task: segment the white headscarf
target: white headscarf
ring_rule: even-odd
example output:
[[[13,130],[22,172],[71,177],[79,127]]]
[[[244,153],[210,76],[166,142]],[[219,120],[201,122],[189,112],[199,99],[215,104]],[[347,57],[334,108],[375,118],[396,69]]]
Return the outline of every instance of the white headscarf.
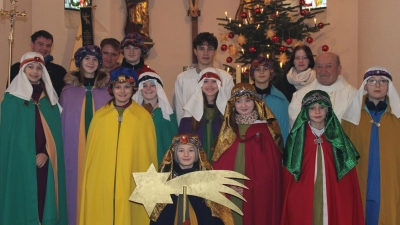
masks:
[[[163,88],[161,84],[163,84],[162,80],[161,80],[160,76],[153,72],[144,72],[139,76],[138,85],[138,91],[134,94],[132,98],[139,104],[141,105],[143,103],[144,99],[141,91],[143,88],[143,83],[147,81],[152,81],[155,83],[157,92],[158,102],[158,107],[161,108],[162,114],[163,114],[163,118],[169,121],[170,121],[170,115],[173,114],[173,110],[170,104]]]
[[[40,63],[42,66],[42,75],[41,80],[44,82],[47,94],[51,104],[53,105],[57,104],[58,100],[58,96],[54,89],[48,72],[43,62],[44,62],[43,56],[41,54],[34,52],[29,52],[23,55],[20,62],[22,66],[19,71],[17,75],[13,80],[10,85],[5,91],[10,93],[10,94],[27,101],[30,101],[32,96],[33,91],[33,87],[24,71],[27,65],[33,63]]]
[[[219,72],[214,68],[206,68],[200,72],[199,77],[200,75],[200,81],[199,81],[195,91],[186,104],[183,108],[185,111],[183,117],[189,117],[193,116],[197,121],[200,121],[203,115],[204,111],[204,106],[203,93],[201,89],[204,83],[204,79],[211,79],[216,80],[218,88],[218,93],[216,101],[216,105],[221,114],[224,114],[225,109],[228,99],[225,93],[222,88],[221,79],[217,79],[212,77],[207,76],[202,79],[203,75],[210,72],[216,74],[219,78],[220,76]]]
[[[353,100],[353,101],[342,118],[343,119],[357,125],[359,124],[361,113],[361,109],[363,102],[363,96],[368,93],[364,88],[367,83],[367,80],[371,77],[369,76],[364,79],[364,80],[361,86]],[[381,77],[389,81],[388,87],[388,91],[387,95],[389,98],[389,102],[391,109],[391,113],[398,118],[400,117],[400,99],[398,94],[391,80],[385,76]],[[384,71],[390,74],[390,72],[385,68],[376,66],[368,69],[365,73],[372,71]],[[380,76],[377,73],[376,76]]]

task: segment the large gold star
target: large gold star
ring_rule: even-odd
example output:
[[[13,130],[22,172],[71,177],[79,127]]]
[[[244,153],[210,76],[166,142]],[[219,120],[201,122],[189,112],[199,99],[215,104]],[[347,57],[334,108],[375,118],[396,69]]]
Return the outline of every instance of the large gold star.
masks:
[[[174,191],[165,183],[168,179],[169,173],[158,173],[155,168],[153,164],[149,168],[147,172],[132,173],[136,184],[136,187],[129,199],[131,201],[143,204],[149,216],[151,214],[154,208],[157,203],[166,203],[171,204],[173,202],[170,196]]]
[[[173,203],[170,194],[183,194],[183,186],[187,186],[187,195],[197,196],[217,203],[225,206],[237,212],[238,214],[243,215],[242,211],[233,203],[221,193],[226,193],[237,197],[245,201],[245,199],[238,193],[228,186],[231,185],[244,188],[248,187],[232,179],[248,179],[247,177],[239,173],[232,171],[215,170],[199,171],[186,174],[167,181],[169,173],[157,173],[153,165],[151,165],[147,172],[133,173],[134,178],[137,186],[128,200],[143,204],[149,217],[157,203]]]

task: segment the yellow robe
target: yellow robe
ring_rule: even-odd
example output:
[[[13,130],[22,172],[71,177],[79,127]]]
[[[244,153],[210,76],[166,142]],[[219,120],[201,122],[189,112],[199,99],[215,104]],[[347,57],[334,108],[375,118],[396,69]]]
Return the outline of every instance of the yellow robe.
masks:
[[[379,220],[378,224],[400,224],[400,195],[399,191],[400,183],[400,153],[398,145],[400,129],[400,119],[391,113],[391,109],[388,105],[386,112],[381,116],[379,129],[380,157],[380,172],[381,180],[380,184],[381,188],[381,200],[380,205]],[[365,213],[366,197],[366,193],[368,174],[368,168],[371,126],[371,117],[368,112],[364,109],[365,103],[363,103],[359,125],[357,126],[347,121],[342,120],[342,126],[345,132],[353,143],[360,155],[360,159],[358,161],[357,170],[359,181],[361,195]],[[365,102],[365,95],[363,101]]]
[[[149,219],[145,210],[141,204],[130,202],[129,198],[136,186],[132,174],[134,172],[145,172],[152,162],[157,168],[157,156],[155,128],[150,114],[141,106],[134,102],[130,106],[124,110],[119,133],[118,131],[118,113],[113,104],[107,104],[97,111],[94,116],[91,123],[88,135],[82,191],[80,225],[94,224],[99,225],[108,225],[113,224],[120,225],[143,224],[149,224]]]

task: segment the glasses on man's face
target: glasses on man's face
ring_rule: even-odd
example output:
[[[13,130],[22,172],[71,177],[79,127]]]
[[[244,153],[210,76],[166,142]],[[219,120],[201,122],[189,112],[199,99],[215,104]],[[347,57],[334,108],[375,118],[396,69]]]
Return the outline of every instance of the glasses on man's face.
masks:
[[[387,86],[389,82],[388,80],[383,79],[381,80],[369,79],[368,78],[367,83],[369,86],[375,86],[378,82],[379,84],[379,85],[383,86]]]

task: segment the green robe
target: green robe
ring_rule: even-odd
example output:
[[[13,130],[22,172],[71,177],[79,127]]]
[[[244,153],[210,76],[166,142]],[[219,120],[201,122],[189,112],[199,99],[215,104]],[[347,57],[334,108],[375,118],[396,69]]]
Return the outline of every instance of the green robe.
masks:
[[[6,92],[1,106],[0,139],[0,224],[25,225],[39,225],[38,210],[36,168],[35,133],[35,107],[32,101],[25,105],[23,100]],[[46,149],[49,155],[49,161],[47,187],[45,205],[43,215],[42,225],[67,225],[66,195],[65,184],[65,175],[60,114],[59,109],[56,104],[53,108],[47,98],[41,98],[39,109],[41,113],[43,126],[46,135]]]
[[[178,127],[175,114],[171,114],[170,117],[170,121],[167,120],[163,118],[163,114],[162,113],[161,108],[157,108],[152,111],[152,116],[156,131],[157,145],[157,155],[158,163],[161,163],[165,153],[167,152],[171,143],[172,138],[178,133]]]

